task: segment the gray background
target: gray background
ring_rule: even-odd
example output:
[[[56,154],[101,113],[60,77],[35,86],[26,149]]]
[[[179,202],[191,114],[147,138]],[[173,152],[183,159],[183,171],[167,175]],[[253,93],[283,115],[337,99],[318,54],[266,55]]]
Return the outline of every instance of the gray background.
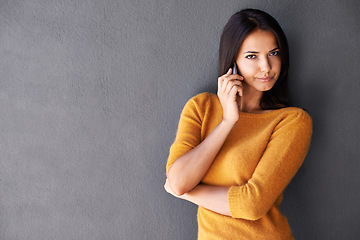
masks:
[[[308,0],[288,1],[229,0],[225,1],[123,0],[50,1],[46,0],[1,0],[0,6],[0,239],[185,239],[196,239],[196,205],[172,197],[163,190],[168,150],[174,138],[181,109],[189,98],[203,91],[215,92],[217,84],[217,59],[219,39],[223,27],[232,14],[245,7],[261,8],[274,16],[281,24],[288,37],[291,53],[290,86],[293,102],[307,110],[314,119],[314,133],[311,148],[303,166],[286,191],[282,209],[289,220],[295,239],[356,239],[360,238],[359,217],[360,213],[359,110],[360,100],[359,1],[318,1]]]

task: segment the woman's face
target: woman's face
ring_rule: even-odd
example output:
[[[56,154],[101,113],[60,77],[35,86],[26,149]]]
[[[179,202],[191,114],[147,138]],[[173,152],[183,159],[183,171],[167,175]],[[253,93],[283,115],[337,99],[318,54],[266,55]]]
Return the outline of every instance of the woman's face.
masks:
[[[271,32],[262,30],[256,30],[256,31],[248,35],[243,42],[239,51],[236,61],[240,75],[244,77],[243,85],[245,94],[252,91],[261,92],[269,90],[273,87],[279,76],[281,69],[281,60],[279,52],[279,49],[276,38]]]

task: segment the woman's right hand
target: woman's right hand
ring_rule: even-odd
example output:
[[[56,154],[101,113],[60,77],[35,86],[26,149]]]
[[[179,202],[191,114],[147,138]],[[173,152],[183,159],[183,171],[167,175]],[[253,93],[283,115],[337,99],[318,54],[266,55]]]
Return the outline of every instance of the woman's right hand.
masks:
[[[237,95],[242,96],[243,92],[242,82],[241,82],[244,78],[237,74],[232,74],[232,69],[230,68],[228,72],[218,78],[218,90],[217,94],[223,109],[223,121],[227,121],[234,124],[238,121],[239,117],[239,108],[237,99]]]

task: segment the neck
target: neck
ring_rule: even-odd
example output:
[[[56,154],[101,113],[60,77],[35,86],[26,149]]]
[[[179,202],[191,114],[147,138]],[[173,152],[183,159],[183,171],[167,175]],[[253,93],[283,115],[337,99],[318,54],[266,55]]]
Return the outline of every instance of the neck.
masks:
[[[244,96],[237,96],[238,103],[239,109],[241,112],[254,113],[258,113],[263,112],[263,110],[260,106],[260,101],[263,93],[259,91],[251,92],[253,93],[245,92],[244,90],[243,95]]]

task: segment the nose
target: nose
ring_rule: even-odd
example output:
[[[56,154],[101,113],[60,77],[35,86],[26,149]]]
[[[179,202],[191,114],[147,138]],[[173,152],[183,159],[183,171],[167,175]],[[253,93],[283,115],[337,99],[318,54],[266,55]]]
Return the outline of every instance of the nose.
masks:
[[[265,57],[261,59],[259,64],[260,66],[261,73],[262,72],[268,73],[271,69],[271,64],[268,58],[269,57]]]

